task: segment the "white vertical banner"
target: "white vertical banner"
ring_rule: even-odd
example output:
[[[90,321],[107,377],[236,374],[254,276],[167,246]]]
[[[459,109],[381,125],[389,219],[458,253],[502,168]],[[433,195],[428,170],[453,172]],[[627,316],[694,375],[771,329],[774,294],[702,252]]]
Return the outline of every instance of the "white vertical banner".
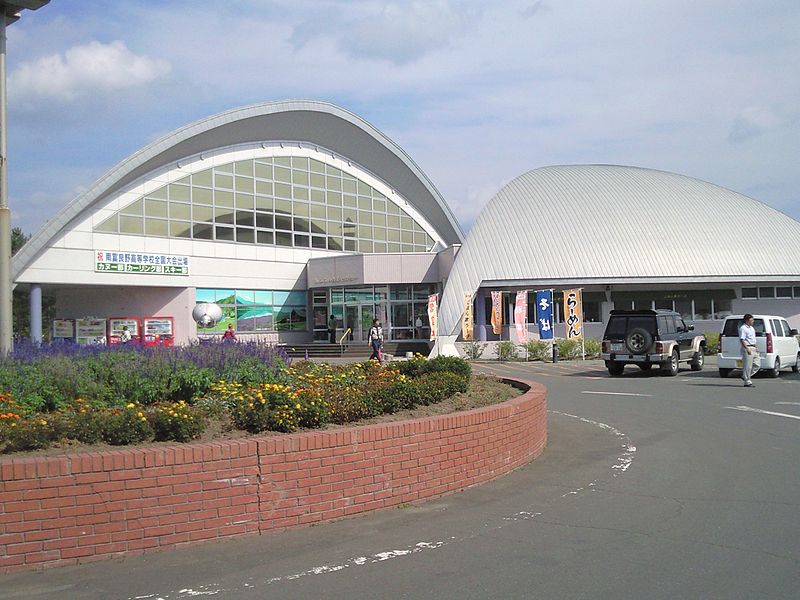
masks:
[[[528,290],[517,291],[514,312],[514,322],[518,341],[521,343],[527,343],[527,314],[528,306],[527,302]]]
[[[430,327],[430,340],[433,341],[437,338],[438,328],[438,294],[429,295],[428,306],[428,315]]]
[[[473,294],[470,292],[464,292],[464,308],[462,320],[462,336],[464,341],[473,341]]]

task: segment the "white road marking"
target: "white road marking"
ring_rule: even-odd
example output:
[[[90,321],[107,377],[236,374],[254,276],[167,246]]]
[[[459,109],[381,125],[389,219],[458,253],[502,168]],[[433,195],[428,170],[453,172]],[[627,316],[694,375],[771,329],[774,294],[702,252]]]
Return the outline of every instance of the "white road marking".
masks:
[[[628,396],[651,397],[653,396],[649,394],[632,393],[616,392],[594,391],[583,391],[580,393],[587,394],[610,395]]]
[[[723,408],[740,411],[747,412],[753,412],[757,413],[788,418],[793,419],[800,420],[800,416],[776,412],[762,410],[746,406],[742,406],[732,407],[728,406]]]
[[[800,402],[775,402],[776,405],[785,405],[800,406]]]
[[[480,534],[473,534],[463,538],[450,537],[444,540],[432,542],[419,542],[402,550],[391,550],[377,553],[370,556],[359,556],[350,558],[337,564],[320,565],[307,570],[252,583],[247,581],[241,585],[248,590],[279,583],[293,581],[304,577],[332,573],[355,567],[365,566],[430,550],[435,550],[453,543],[465,542],[478,536]],[[636,449],[626,434],[609,425],[575,415],[552,410],[548,413],[573,418],[608,431],[623,440],[622,447],[623,451],[617,458],[616,463],[610,466],[615,478],[628,470],[632,463]],[[139,598],[154,598],[158,600],[181,600],[191,597],[205,595],[215,595],[222,592],[231,592],[241,588],[228,589],[219,587],[217,583],[193,588],[185,588],[165,594],[155,594],[143,596],[129,597],[128,600]],[[540,512],[520,511],[513,515],[501,517],[501,523],[490,530],[501,530],[510,522],[534,520],[544,514]],[[598,479],[583,486],[567,492],[560,498],[577,495],[585,491],[594,492]]]

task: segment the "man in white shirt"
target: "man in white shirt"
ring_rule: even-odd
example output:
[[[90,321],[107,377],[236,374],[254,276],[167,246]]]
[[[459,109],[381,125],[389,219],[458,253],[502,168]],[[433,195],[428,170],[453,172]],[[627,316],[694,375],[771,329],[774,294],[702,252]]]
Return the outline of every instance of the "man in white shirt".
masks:
[[[745,387],[753,387],[751,376],[760,369],[760,359],[757,347],[756,334],[753,324],[754,320],[753,315],[748,313],[744,315],[742,324],[739,331],[739,336],[741,348],[742,362],[742,377]]]

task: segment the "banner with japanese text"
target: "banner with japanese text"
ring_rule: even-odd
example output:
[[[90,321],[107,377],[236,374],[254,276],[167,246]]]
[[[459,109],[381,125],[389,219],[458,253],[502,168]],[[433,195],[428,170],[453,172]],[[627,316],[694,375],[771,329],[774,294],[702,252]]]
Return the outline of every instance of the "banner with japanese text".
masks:
[[[552,302],[553,304],[552,294],[551,290],[536,291],[536,314],[540,340],[546,340],[553,339]]]
[[[100,250],[95,250],[95,272],[133,273],[167,275],[176,275],[189,276],[189,257],[169,254],[155,254],[149,253]]]
[[[429,295],[428,306],[428,315],[430,327],[430,340],[433,341],[436,339],[438,330],[438,294]]]
[[[464,341],[473,341],[473,294],[470,292],[464,292],[464,308],[462,320],[462,336]]]
[[[502,329],[502,292],[498,291],[491,291],[491,298],[492,308],[491,317],[491,321],[493,333],[497,335],[501,335]]]
[[[514,312],[514,322],[518,340],[519,343],[527,343],[527,330],[526,326],[527,320],[527,313],[528,307],[527,300],[528,290],[517,291]]]
[[[566,338],[579,340],[583,338],[583,326],[582,295],[582,289],[572,289],[568,290],[564,290],[564,321],[566,329]]]

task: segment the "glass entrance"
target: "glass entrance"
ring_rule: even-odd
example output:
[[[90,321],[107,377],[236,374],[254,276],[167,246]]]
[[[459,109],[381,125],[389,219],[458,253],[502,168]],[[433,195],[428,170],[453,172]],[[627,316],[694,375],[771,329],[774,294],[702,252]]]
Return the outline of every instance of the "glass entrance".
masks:
[[[381,313],[385,314],[385,306],[372,304],[345,305],[345,320],[344,327],[352,330],[350,336],[350,341],[367,341],[369,332],[374,318],[381,319]]]

